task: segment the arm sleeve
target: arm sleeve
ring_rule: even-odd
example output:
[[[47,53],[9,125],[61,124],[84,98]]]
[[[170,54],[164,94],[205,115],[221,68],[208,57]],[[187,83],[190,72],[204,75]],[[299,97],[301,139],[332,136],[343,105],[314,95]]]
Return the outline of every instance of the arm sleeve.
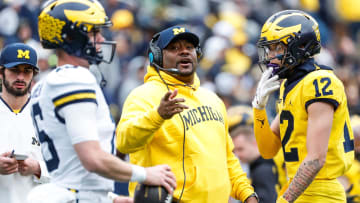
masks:
[[[261,110],[254,108],[253,107],[254,119],[254,132],[256,140],[260,153],[263,158],[268,159],[273,158],[277,153],[281,146],[281,141],[279,137],[275,134],[272,131],[269,124],[265,109]]]
[[[127,99],[124,105],[122,117],[117,127],[116,132],[116,140],[117,148],[120,152],[125,153],[131,153],[139,150],[144,148],[145,144],[151,141],[153,137],[155,132],[160,128],[164,121],[164,119],[158,114],[157,109],[157,105],[151,103],[151,98],[147,102],[142,96],[138,96],[131,94]]]
[[[227,139],[227,158],[228,170],[231,183],[232,187],[231,196],[244,202],[250,195],[254,193],[254,190],[249,181],[246,174],[242,169],[239,161],[233,153],[232,151],[233,151],[234,146],[232,142],[231,138],[228,134]]]

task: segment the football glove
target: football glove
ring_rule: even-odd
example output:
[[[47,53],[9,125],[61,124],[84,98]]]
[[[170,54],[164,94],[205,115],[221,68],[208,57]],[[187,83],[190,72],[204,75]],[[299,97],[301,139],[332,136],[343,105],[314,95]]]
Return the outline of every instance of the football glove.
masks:
[[[271,77],[273,68],[270,68],[263,72],[263,73],[257,87],[256,94],[252,102],[252,104],[253,108],[260,109],[264,109],[268,100],[270,94],[280,88],[280,81],[278,81],[278,75],[275,75]]]

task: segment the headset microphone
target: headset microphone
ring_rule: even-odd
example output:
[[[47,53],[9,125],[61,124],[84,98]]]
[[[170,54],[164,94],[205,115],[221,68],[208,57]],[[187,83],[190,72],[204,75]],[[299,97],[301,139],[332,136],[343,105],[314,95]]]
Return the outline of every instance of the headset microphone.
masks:
[[[153,65],[158,69],[166,72],[167,72],[178,75],[181,75],[181,73],[178,69],[174,68],[169,68],[167,69],[163,68],[155,63],[150,64]]]

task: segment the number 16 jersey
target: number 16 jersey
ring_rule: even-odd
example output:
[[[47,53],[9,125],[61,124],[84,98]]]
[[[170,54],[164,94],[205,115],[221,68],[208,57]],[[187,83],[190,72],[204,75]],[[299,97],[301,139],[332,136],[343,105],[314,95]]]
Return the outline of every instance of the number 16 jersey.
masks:
[[[35,85],[32,91],[32,114],[35,125],[38,132],[39,139],[42,145],[42,153],[52,178],[52,182],[60,186],[72,189],[81,190],[113,190],[113,181],[86,170],[83,166],[73,146],[75,144],[87,141],[99,141],[101,149],[109,153],[113,153],[114,149],[114,135],[115,125],[110,115],[109,109],[102,92],[95,78],[89,70],[82,67],[70,65],[64,65],[57,68],[51,72],[43,79]],[[97,133],[92,136],[85,133],[76,136],[68,134],[66,126],[66,119],[58,112],[70,105],[79,105],[90,102],[97,106],[96,118],[97,124]],[[86,125],[81,127],[86,129]]]
[[[278,107],[280,115],[280,134],[287,171],[289,178],[294,178],[295,174],[301,163],[307,155],[306,141],[308,120],[308,116],[307,109],[309,105],[315,102],[326,102],[334,105],[334,113],[332,127],[328,146],[328,150],[326,158],[326,162],[315,178],[316,179],[333,179],[340,176],[349,169],[354,158],[354,148],[353,133],[350,124],[350,120],[347,105],[347,100],[344,88],[342,83],[335,75],[332,70],[320,69],[318,65],[313,64],[317,68],[303,77],[288,84],[284,81],[281,86]]]

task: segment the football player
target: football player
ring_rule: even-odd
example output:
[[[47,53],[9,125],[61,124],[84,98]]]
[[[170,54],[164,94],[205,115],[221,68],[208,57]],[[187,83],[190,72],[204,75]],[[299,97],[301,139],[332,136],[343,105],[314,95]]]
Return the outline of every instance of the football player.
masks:
[[[332,68],[317,64],[314,60],[313,56],[321,51],[320,34],[317,22],[311,16],[304,12],[296,10],[286,10],[274,14],[264,23],[259,41],[258,40],[259,60],[260,64],[266,68],[259,82],[256,93],[252,103],[254,114],[254,127],[256,139],[261,155],[265,158],[273,158],[281,147],[283,152],[289,179],[288,184],[279,195],[277,202],[311,202],[315,203],[330,202],[347,202],[344,189],[337,179],[349,169],[354,159],[354,140],[347,105],[347,100],[342,82],[335,75]],[[278,107],[279,111],[276,117],[272,122],[270,127],[266,114],[265,107],[269,95],[280,88]]]
[[[90,202],[112,202],[107,197],[108,192],[113,190],[114,180],[121,181],[143,182],[152,185],[163,185],[170,194],[177,184],[169,166],[162,165],[146,168],[129,164],[112,155],[115,151],[114,144],[114,134],[115,126],[110,114],[109,108],[105,100],[103,93],[94,76],[89,70],[90,64],[98,64],[102,62],[110,63],[115,49],[115,42],[106,41],[101,33],[102,28],[112,26],[101,4],[96,0],[59,0],[47,2],[43,7],[38,19],[39,35],[42,46],[49,49],[56,49],[58,60],[58,67],[50,73],[34,87],[32,94],[33,99],[32,108],[33,117],[38,133],[40,141],[44,146],[42,150],[49,171],[52,176],[52,184],[74,192],[77,200],[81,203]],[[107,56],[103,55],[103,49],[109,49],[111,55]],[[125,198],[123,202],[132,202],[131,198]]]

